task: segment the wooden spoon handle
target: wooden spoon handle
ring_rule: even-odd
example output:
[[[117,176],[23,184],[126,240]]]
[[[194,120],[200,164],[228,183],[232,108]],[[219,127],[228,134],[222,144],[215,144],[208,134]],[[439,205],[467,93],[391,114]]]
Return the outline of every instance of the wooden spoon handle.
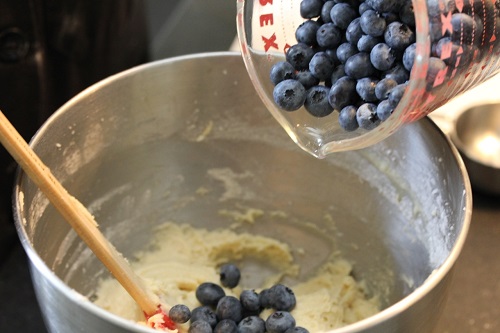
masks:
[[[0,110],[0,140],[2,144],[26,173],[47,197],[65,219],[94,253],[138,304],[146,315],[150,316],[156,313],[160,304],[159,298],[148,289],[140,277],[135,274],[126,260],[104,236],[99,230],[96,221],[86,208],[75,198],[69,194],[53,175],[50,170],[39,158]]]

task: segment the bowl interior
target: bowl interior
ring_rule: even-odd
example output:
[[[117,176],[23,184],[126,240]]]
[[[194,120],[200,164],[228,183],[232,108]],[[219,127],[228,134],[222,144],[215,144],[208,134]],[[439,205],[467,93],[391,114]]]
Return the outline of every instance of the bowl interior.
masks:
[[[466,176],[454,150],[436,126],[426,119],[407,126],[388,139],[368,149],[335,154],[323,160],[316,159],[298,148],[268,113],[254,92],[239,54],[222,53],[201,55],[157,62],[112,77],[85,91],[54,114],[33,139],[32,146],[67,189],[90,209],[108,239],[128,258],[148,245],[155,226],[168,221],[212,229],[230,227],[239,222],[238,230],[274,237],[304,251],[296,258],[302,269],[298,279],[305,278],[334,253],[354,263],[354,277],[365,281],[370,292],[380,296],[384,308],[390,307],[426,283],[430,275],[440,270],[448,270],[453,263],[449,258],[466,231],[470,211],[470,201]],[[83,295],[92,298],[97,279],[108,275],[106,271],[27,177],[21,173],[16,188],[16,218],[21,236],[39,260],[53,271],[60,280]],[[244,214],[256,208],[265,212],[253,223],[242,222],[222,211]]]

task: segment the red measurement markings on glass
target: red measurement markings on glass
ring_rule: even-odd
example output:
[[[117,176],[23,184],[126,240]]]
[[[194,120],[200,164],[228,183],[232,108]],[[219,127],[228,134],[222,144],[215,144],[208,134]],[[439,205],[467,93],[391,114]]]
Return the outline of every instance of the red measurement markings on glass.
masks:
[[[275,23],[274,21],[273,6],[273,0],[259,0],[259,5],[263,10],[263,14],[259,14],[259,24],[261,28],[266,27],[274,27]],[[280,48],[278,43],[277,36],[275,32],[271,32],[266,35],[261,35],[262,40],[265,53],[270,51],[268,50],[279,50]],[[286,53],[290,46],[287,42],[282,48],[282,52]],[[269,12],[265,11],[269,9]]]
[[[259,23],[260,27],[270,26],[274,26],[274,15],[272,11],[273,0],[259,0],[260,6],[266,9],[269,9],[271,12],[260,14],[259,19]],[[263,34],[261,37],[264,44],[264,51],[267,52],[272,48],[278,50],[278,44],[276,40],[277,38],[274,32],[270,35],[264,36]]]
[[[494,22],[492,23],[493,27],[492,35],[488,42],[489,42],[489,46],[487,54],[484,61],[484,65],[480,68],[483,71],[488,67],[487,71],[488,75],[494,63],[491,59],[494,49],[494,43],[496,40],[496,21],[497,13],[496,0],[490,0],[492,5],[491,8],[493,8],[493,12],[492,16]],[[483,32],[483,36],[482,45],[484,45],[486,36],[487,28],[486,23],[487,18],[486,5],[483,0],[484,22],[485,22]],[[497,51],[497,57],[499,52]]]
[[[451,34],[453,30],[452,23],[452,13],[451,11],[446,13],[441,13],[442,34],[444,36],[445,36],[447,32],[448,30]]]

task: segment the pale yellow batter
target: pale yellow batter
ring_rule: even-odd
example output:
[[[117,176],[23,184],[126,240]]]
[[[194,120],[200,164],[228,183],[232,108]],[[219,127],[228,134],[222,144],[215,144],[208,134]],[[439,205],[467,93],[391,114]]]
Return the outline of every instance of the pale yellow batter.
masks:
[[[266,288],[280,281],[285,275],[296,276],[299,271],[288,245],[270,238],[227,230],[210,231],[172,223],[165,223],[157,231],[153,250],[137,254],[137,262],[132,263],[133,268],[150,286],[153,292],[157,293],[165,304],[174,305],[180,303],[192,308],[200,306],[195,296],[195,291],[198,285],[204,282],[212,282],[219,283],[218,267],[222,264],[244,259],[264,260],[268,266],[275,268],[278,273],[268,277],[261,288]],[[346,260],[336,260],[326,263],[310,280],[291,286],[296,296],[297,304],[292,313],[298,325],[306,328],[312,333],[331,330],[358,321],[379,312],[379,306],[376,298],[367,299],[361,284],[355,281],[350,275],[352,267]],[[143,314],[133,300],[113,278],[101,281],[97,291],[96,304],[120,316],[139,322],[144,320]],[[238,297],[244,285],[231,290],[226,289],[226,294]],[[265,319],[269,312],[264,311],[261,316]],[[180,330],[188,328],[186,323]]]

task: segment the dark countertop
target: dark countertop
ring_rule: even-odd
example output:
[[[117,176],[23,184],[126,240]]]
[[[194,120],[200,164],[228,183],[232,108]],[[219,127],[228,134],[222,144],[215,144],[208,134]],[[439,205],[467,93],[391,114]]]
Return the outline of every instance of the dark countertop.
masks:
[[[463,250],[456,264],[448,299],[441,318],[434,333],[476,333],[483,332],[487,333],[500,332],[500,260],[497,255],[500,251],[500,197],[489,197],[474,192],[474,206],[470,231]],[[43,323],[32,287],[26,257],[20,243],[15,241],[11,250],[0,264],[0,333],[45,333]]]

